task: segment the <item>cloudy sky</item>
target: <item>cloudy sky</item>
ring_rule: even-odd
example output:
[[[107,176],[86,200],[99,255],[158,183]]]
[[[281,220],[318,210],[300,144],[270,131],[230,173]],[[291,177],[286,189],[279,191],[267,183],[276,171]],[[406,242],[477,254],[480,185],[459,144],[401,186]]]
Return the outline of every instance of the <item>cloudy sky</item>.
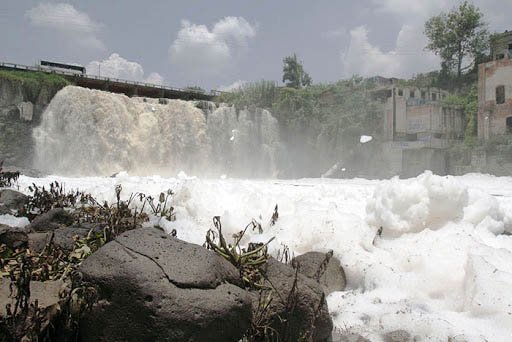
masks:
[[[352,75],[409,77],[413,74],[437,69],[439,64],[437,57],[424,50],[423,25],[426,19],[458,4],[456,0],[341,0],[337,1],[285,0],[222,0],[210,1],[138,0],[66,1],[0,0],[0,61],[32,65],[41,59],[85,65],[89,73],[181,87],[197,85],[207,89],[225,89],[231,85],[263,79],[281,81],[283,57],[296,53],[315,82],[332,82]],[[512,0],[475,0],[474,4],[482,10],[492,32],[512,29],[509,16],[512,12]]]

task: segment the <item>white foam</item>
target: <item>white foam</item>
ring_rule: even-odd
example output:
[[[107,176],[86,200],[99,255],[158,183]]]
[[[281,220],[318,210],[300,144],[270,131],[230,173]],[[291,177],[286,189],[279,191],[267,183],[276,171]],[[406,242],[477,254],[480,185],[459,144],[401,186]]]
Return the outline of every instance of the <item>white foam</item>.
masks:
[[[23,176],[19,180],[22,190],[33,183],[47,184],[55,179],[66,184],[67,189],[78,188],[90,192],[101,200],[114,201],[114,185],[122,183],[124,199],[132,192],[144,192],[157,198],[159,193],[170,188],[176,193],[171,203],[176,209],[176,220],[171,222],[163,219],[158,223],[167,231],[177,230],[179,238],[199,244],[203,244],[206,230],[212,227],[212,217],[220,214],[226,236],[242,230],[251,219],[259,221],[264,229],[263,235],[251,230],[245,240],[267,241],[272,235],[277,237],[270,247],[273,254],[285,243],[296,254],[314,250],[326,251],[331,248],[345,267],[348,283],[347,291],[333,293],[327,299],[336,327],[356,332],[361,331],[373,341],[381,341],[380,334],[402,328],[422,340],[441,341],[462,334],[467,341],[512,341],[512,300],[509,290],[512,286],[512,237],[498,234],[510,228],[511,217],[506,210],[512,208],[512,178],[474,174],[462,177],[440,177],[427,172],[417,177],[406,180],[392,179],[383,181],[327,179],[278,180],[202,179],[184,175],[178,178],[136,177],[123,172],[112,178],[107,177],[75,178],[51,177],[36,179]],[[270,227],[269,220],[277,203],[279,208],[279,218],[275,226]],[[385,227],[382,237],[375,238],[379,226]]]
[[[17,227],[22,228],[26,226],[30,223],[28,219],[25,217],[16,217],[12,215],[8,214],[4,215],[0,215],[0,224],[2,224],[13,227]]]

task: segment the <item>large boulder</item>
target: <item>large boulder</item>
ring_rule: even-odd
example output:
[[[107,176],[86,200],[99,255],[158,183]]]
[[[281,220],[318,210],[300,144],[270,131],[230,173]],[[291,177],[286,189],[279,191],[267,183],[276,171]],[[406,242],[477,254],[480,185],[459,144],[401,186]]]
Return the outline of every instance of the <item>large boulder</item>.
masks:
[[[64,226],[69,226],[73,224],[73,217],[69,212],[62,208],[54,208],[36,217],[27,228],[31,231],[36,232],[46,232],[55,230]]]
[[[327,253],[315,252],[309,252],[299,256],[294,259],[299,266],[299,272],[308,277],[317,280],[321,285],[326,295],[336,291],[344,291],[346,284],[346,278],[344,270],[340,263],[339,259],[332,255],[332,251]]]
[[[13,212],[11,211],[16,211],[21,209],[26,202],[27,196],[20,192],[13,190],[9,189],[5,189],[0,191],[0,214],[9,214]]]
[[[23,247],[28,242],[27,234],[23,228],[15,227],[11,227],[0,223],[0,243],[4,244],[11,249],[14,250],[17,248]]]
[[[90,313],[84,316],[80,323],[80,332],[83,342],[94,341],[238,341],[250,325],[252,314],[251,299],[248,293],[240,287],[239,273],[235,267],[215,253],[197,245],[181,241],[153,228],[143,228],[126,232],[101,248],[82,263],[79,269],[83,276],[83,280],[92,284],[98,289],[99,300]]]
[[[254,307],[257,311],[259,301],[272,297],[265,316],[271,318],[270,326],[280,333],[280,340],[293,341],[298,341],[306,336],[312,337],[312,341],[325,341],[330,338],[333,327],[333,323],[329,313],[323,290],[318,282],[299,273],[291,266],[280,262],[270,257],[266,267],[264,289],[258,296],[253,295]]]

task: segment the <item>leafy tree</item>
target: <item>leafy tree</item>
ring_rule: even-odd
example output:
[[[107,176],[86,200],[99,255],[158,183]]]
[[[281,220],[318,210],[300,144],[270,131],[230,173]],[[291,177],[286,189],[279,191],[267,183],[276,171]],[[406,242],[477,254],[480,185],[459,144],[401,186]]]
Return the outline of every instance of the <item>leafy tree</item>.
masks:
[[[304,71],[302,63],[297,60],[296,53],[292,56],[288,56],[283,59],[284,66],[283,67],[283,82],[288,81],[285,86],[297,89],[301,88],[303,86],[311,86],[312,80],[308,73]]]
[[[425,24],[424,32],[427,37],[429,42],[426,47],[429,50],[440,56],[443,62],[443,67],[457,70],[457,79],[460,81],[463,69],[462,64],[465,58],[476,58],[481,55],[488,49],[489,35],[487,28],[487,24],[482,21],[483,14],[473,5],[465,1],[447,13],[442,13],[429,19]]]

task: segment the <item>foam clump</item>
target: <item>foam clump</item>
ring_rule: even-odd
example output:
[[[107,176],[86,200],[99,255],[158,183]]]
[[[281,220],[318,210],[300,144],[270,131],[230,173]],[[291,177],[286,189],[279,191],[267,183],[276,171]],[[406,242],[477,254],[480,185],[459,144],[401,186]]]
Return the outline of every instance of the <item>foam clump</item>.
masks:
[[[512,323],[512,298],[510,295],[510,284],[512,284],[512,274],[510,270],[505,270],[501,267],[497,267],[486,259],[486,257],[478,255],[469,255],[465,270],[466,272],[466,277],[464,285],[464,310],[469,312],[475,316],[484,318],[488,317],[497,320],[496,323],[510,326]],[[509,259],[512,254],[508,251],[502,251],[502,253],[507,253]],[[509,313],[504,316],[503,313]],[[492,259],[496,259],[495,255]]]
[[[401,180],[396,177],[377,186],[372,197],[368,202],[366,208],[368,225],[383,227],[383,235],[395,237],[407,233],[416,233],[428,228],[434,230],[441,228],[449,222],[458,222],[464,217],[464,209],[468,204],[469,195],[467,187],[453,177],[443,177],[435,175],[431,171],[427,171],[418,177],[406,180]]]

